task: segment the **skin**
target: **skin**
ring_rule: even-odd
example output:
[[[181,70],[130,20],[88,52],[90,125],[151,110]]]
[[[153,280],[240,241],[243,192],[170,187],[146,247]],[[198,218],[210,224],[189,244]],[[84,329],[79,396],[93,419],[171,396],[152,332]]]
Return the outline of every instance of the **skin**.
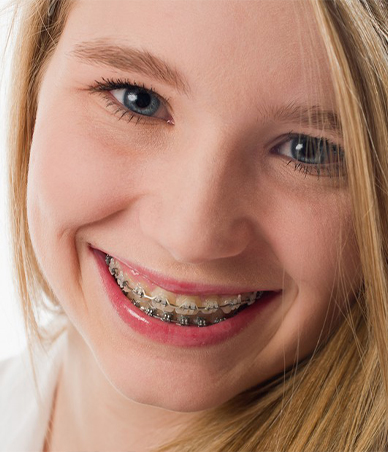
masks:
[[[69,341],[52,411],[53,432],[44,450],[144,450],[174,436],[177,428],[189,426],[194,418],[271,376],[311,353],[321,335],[325,336],[338,321],[339,264],[345,275],[345,288],[349,293],[359,282],[358,260],[351,223],[350,199],[346,186],[337,179],[298,172],[288,157],[272,152],[273,144],[291,130],[341,143],[339,135],[296,124],[267,121],[262,108],[283,105],[293,101],[333,109],[334,95],[324,50],[306,2],[272,1],[180,1],[78,0],[70,15],[58,45],[42,76],[28,178],[28,218],[32,242],[42,269],[70,320]],[[161,345],[136,334],[120,321],[108,301],[88,247],[89,243],[178,280],[284,290],[276,303],[235,338],[215,346],[189,349]],[[190,98],[151,78],[81,62],[69,55],[76,44],[94,38],[107,38],[152,50],[182,72],[191,88]],[[89,94],[88,87],[101,78],[127,78],[154,90],[174,107],[160,110],[159,118],[140,122],[119,120],[100,93]],[[176,124],[166,124],[169,114]]]

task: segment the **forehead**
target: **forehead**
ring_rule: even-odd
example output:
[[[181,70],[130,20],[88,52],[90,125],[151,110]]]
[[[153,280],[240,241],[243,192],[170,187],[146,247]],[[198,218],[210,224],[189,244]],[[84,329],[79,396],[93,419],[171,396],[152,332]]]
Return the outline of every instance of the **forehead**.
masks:
[[[310,4],[308,0],[77,0],[71,12],[59,45],[67,56],[79,43],[98,40],[149,51],[162,59],[182,74],[193,96],[206,95],[207,102],[224,98],[227,103],[226,87],[244,91],[244,102],[251,100],[256,104],[261,99],[263,105],[269,100],[273,103],[282,104],[300,99],[312,101],[325,99],[326,104],[332,104],[332,90],[327,59]]]

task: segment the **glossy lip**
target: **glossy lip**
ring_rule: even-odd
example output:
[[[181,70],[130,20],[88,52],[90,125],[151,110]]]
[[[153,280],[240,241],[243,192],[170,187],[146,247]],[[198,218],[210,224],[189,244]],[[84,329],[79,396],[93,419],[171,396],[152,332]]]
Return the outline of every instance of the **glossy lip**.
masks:
[[[102,283],[108,298],[121,319],[133,331],[155,342],[167,345],[182,347],[198,347],[215,345],[226,341],[239,334],[254,322],[255,318],[266,309],[269,305],[273,305],[276,301],[281,302],[281,291],[269,293],[261,300],[256,302],[239,313],[235,316],[217,324],[205,327],[189,326],[181,326],[169,323],[150,317],[134,306],[122,292],[114,278],[110,273],[105,261],[105,253],[91,247],[89,248],[95,260]]]
[[[91,247],[92,249],[111,256],[119,262],[123,271],[127,273],[128,275],[133,272],[137,273],[151,283],[156,286],[176,294],[193,295],[210,295],[214,294],[219,295],[234,295],[251,292],[262,291],[272,291],[276,292],[282,289],[266,288],[258,288],[246,287],[240,288],[217,285],[209,285],[200,283],[186,282],[178,281],[174,279],[166,277],[156,272],[137,265],[136,266],[126,260],[99,249]]]

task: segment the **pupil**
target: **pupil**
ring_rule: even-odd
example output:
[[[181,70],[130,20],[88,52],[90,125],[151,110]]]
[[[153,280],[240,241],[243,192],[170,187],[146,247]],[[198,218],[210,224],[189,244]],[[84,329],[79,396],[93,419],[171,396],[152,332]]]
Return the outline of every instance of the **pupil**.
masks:
[[[323,140],[316,139],[312,139],[309,137],[299,138],[295,138],[292,142],[292,148],[291,150],[293,158],[304,163],[313,164],[324,164],[327,157],[327,151],[326,146]]]
[[[141,108],[144,108],[148,106],[150,102],[150,97],[147,93],[143,92],[141,92],[137,94],[137,102],[136,100],[137,105]]]
[[[131,104],[131,103],[135,102],[137,107],[141,108],[145,108],[148,107],[151,101],[149,94],[144,91],[127,90],[127,92],[125,98],[125,103],[128,108]]]

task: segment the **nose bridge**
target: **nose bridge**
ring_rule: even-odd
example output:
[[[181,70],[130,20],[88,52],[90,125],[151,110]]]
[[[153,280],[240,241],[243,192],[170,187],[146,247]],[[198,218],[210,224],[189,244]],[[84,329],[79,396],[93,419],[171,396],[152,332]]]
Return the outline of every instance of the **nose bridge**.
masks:
[[[249,239],[249,227],[242,204],[237,201],[244,195],[244,183],[242,179],[241,162],[238,158],[238,150],[232,147],[228,134],[219,127],[212,127],[191,141],[179,155],[179,164],[175,166],[178,170],[170,174],[160,197],[161,199],[159,220],[158,241],[173,255],[176,260],[194,263],[241,254],[246,247]]]

